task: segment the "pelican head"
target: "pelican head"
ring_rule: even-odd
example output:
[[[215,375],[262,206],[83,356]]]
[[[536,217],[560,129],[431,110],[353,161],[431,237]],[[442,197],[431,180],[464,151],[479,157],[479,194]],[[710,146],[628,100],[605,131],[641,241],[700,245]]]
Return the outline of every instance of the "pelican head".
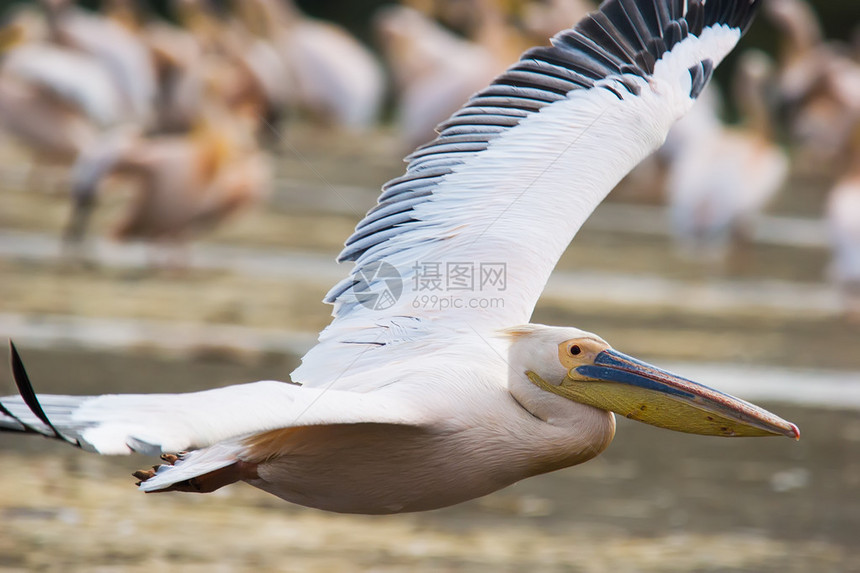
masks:
[[[572,401],[615,413],[634,420],[676,431],[713,436],[759,436],[782,435],[799,440],[799,431],[796,426],[755,405],[684,378],[619,352],[598,336],[587,332],[569,328],[541,327],[534,325],[526,333],[521,329],[512,332],[518,337],[512,346],[512,361],[518,362],[530,353],[530,364],[540,361],[543,366],[523,372],[533,384],[543,390]]]

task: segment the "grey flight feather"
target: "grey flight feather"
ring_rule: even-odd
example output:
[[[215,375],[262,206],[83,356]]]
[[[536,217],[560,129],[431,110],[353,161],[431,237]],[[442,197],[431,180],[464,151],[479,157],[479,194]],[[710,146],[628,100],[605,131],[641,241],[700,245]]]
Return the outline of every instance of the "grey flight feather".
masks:
[[[411,214],[416,206],[433,198],[433,189],[460,165],[486,150],[494,139],[545,107],[566,98],[571,91],[587,89],[608,89],[620,97],[619,88],[638,96],[639,87],[630,77],[647,78],[654,70],[655,63],[676,45],[691,35],[698,37],[706,27],[720,24],[746,31],[761,0],[738,2],[729,0],[677,0],[669,3],[658,1],[608,0],[571,30],[560,33],[551,39],[551,46],[534,48],[526,52],[516,64],[497,78],[490,86],[474,95],[463,108],[438,127],[439,136],[410,155],[406,173],[384,185],[377,207],[371,209],[348,239],[338,261],[356,261],[355,273],[363,266],[380,261],[392,253],[387,241],[405,231],[423,226]],[[708,60],[690,69],[692,82],[691,97],[696,98],[710,79],[714,64]],[[339,283],[327,294],[325,301],[332,304],[356,283],[352,275]]]

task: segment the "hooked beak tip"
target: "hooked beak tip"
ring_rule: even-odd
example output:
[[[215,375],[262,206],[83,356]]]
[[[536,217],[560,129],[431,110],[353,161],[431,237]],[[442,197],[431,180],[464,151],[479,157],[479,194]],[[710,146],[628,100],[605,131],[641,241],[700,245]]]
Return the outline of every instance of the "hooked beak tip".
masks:
[[[793,423],[789,423],[790,429],[790,433],[787,434],[787,437],[790,437],[798,441],[800,440],[800,431],[798,427],[794,424]]]

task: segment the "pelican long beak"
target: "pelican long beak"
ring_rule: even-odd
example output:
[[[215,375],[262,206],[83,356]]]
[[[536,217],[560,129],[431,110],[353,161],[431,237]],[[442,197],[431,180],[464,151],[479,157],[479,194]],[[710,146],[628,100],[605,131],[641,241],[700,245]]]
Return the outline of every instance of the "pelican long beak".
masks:
[[[697,434],[723,436],[757,436],[782,435],[799,440],[799,429],[793,424],[755,405],[678,376],[610,349],[599,352],[592,363],[572,368],[560,386],[555,387],[553,391],[573,400],[617,413],[631,419],[671,430]]]

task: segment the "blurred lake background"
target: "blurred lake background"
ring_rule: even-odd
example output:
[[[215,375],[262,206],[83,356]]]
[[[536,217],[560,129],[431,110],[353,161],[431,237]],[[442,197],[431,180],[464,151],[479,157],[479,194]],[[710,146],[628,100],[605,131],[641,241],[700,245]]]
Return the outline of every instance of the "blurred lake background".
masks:
[[[695,129],[719,138],[726,120],[752,131],[756,148],[776,158],[760,201],[716,229],[678,230],[672,170],[682,153],[668,151],[633,173],[592,216],[562,259],[532,320],[595,331],[619,349],[767,407],[801,427],[802,440],[719,440],[678,434],[622,420],[610,450],[583,466],[532,478],[495,494],[445,510],[403,516],[369,517],[330,514],[294,506],[249,487],[232,486],[210,495],[140,495],[128,474],[155,461],[91,456],[42,439],[0,435],[0,571],[335,571],[601,572],[608,571],[860,572],[860,277],[838,259],[860,243],[858,118],[860,114],[860,4],[852,0],[773,1],[717,76],[722,100]],[[443,98],[464,99],[512,61],[513,55],[587,4],[570,0],[414,0],[414,12],[380,11],[390,1],[304,0],[292,6],[264,0],[231,4],[197,1],[140,3],[120,0],[74,4],[3,2],[0,48],[0,338],[16,340],[37,390],[44,393],[184,392],[264,379],[286,379],[330,317],[322,296],[350,267],[333,262],[344,241],[378,196],[380,184],[403,173],[402,157],[450,112]],[[766,77],[754,73],[738,85],[742,54],[754,48],[769,55]],[[749,181],[764,159],[722,183],[728,198],[734,181]],[[0,396],[15,392],[9,370],[0,367]],[[86,236],[74,231],[73,214],[90,214]],[[145,206],[140,189],[169,201]],[[749,119],[765,103],[767,124]],[[704,147],[695,136],[680,147]]]

